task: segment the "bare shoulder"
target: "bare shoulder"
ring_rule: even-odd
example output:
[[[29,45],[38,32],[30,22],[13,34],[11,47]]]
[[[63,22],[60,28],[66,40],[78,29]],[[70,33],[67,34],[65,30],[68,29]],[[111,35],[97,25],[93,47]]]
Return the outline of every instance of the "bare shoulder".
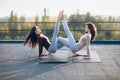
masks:
[[[48,37],[43,34],[40,34],[41,37]]]
[[[43,34],[40,34],[40,38],[41,37],[49,41],[49,38]]]
[[[91,34],[86,34],[86,37],[91,37]]]

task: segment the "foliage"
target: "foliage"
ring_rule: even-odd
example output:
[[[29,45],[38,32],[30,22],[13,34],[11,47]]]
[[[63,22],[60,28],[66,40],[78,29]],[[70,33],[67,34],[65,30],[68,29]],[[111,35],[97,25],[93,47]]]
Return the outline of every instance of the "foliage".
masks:
[[[10,16],[7,23],[0,23],[0,39],[3,40],[24,40],[26,36],[29,32],[30,30],[33,26],[37,26],[42,29],[42,33],[49,37],[51,40],[53,33],[53,31],[55,26],[56,18],[52,18],[52,20],[47,13],[46,9],[44,9],[44,15],[40,18],[37,14],[34,18],[33,22],[29,23],[31,22],[26,22],[26,18],[25,16],[21,16],[20,18],[12,11],[11,10]],[[98,31],[97,36],[97,40],[120,40],[120,37],[117,36],[120,36],[120,23],[113,23],[114,22],[118,21],[117,20],[117,18],[110,16],[106,17],[98,16],[100,15],[94,16],[92,16],[89,12],[85,14],[80,14],[79,12],[75,12],[77,13],[70,15],[68,18],[66,14],[65,17],[68,23],[68,25],[75,39],[75,40],[79,40],[80,37],[84,34],[84,30],[85,24],[86,22],[90,22],[94,23],[97,28]],[[67,35],[66,35],[62,26],[64,25],[60,24],[60,29],[59,36],[67,37]],[[4,20],[7,19],[6,17]],[[1,18],[0,20],[2,20]],[[107,20],[108,22],[106,22]],[[112,22],[111,24],[110,22],[111,22]]]

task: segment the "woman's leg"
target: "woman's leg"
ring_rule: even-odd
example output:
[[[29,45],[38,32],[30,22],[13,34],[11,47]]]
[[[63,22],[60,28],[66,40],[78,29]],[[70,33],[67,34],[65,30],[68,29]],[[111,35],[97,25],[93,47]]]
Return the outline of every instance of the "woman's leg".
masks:
[[[59,30],[59,21],[57,21],[54,29],[53,35],[50,46],[48,49],[49,52],[51,53],[55,53],[57,49],[57,37]]]
[[[76,42],[72,35],[72,33],[71,33],[65,20],[64,19],[62,20],[63,26],[63,27],[67,35],[69,42],[69,46],[71,50],[71,51],[75,52],[78,51],[78,47]]]
[[[63,47],[64,46],[66,46],[60,42],[61,38],[59,36],[57,39],[57,50]]]
[[[58,46],[58,49],[64,46],[68,47],[69,49],[70,47],[69,43],[70,45],[68,38],[58,37],[58,41],[60,45],[61,45],[63,46]]]

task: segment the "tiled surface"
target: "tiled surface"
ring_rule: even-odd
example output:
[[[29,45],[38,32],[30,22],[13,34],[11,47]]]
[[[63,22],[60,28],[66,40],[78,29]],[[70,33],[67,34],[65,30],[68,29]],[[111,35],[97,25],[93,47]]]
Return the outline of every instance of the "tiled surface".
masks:
[[[90,58],[86,57],[80,56],[73,58],[73,62],[86,62],[89,63],[87,62],[92,63],[101,62],[101,60],[96,50],[90,50]],[[87,54],[86,53],[86,50],[81,50],[77,53],[79,53],[83,55]]]
[[[120,45],[103,45],[105,44],[97,45],[91,45],[91,50],[95,50],[99,56],[101,60],[101,62],[99,63],[75,63],[71,62],[65,63],[39,63],[38,52],[38,48],[34,49],[30,49],[28,46],[24,47],[23,44],[0,44],[0,80],[120,80]],[[63,48],[63,50],[68,50],[65,48]]]

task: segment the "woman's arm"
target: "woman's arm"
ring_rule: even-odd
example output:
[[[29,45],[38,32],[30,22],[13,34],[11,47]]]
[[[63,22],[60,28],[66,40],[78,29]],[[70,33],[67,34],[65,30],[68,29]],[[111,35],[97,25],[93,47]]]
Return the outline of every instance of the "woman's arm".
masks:
[[[43,34],[40,34],[40,37],[45,38],[48,42],[50,45],[50,39],[49,41],[48,37]]]
[[[84,55],[84,57],[90,57],[90,41],[91,37],[88,35],[86,35],[86,45],[87,51],[87,55]]]
[[[48,51],[49,45],[50,47],[50,42],[48,38],[49,37],[44,36],[46,35],[40,34],[38,39],[39,43],[39,57],[43,56],[42,55],[43,49],[44,46]]]
[[[86,35],[86,40],[85,38],[86,42],[87,54],[85,55],[81,55],[85,57],[90,57],[90,42],[91,38],[90,35]]]

